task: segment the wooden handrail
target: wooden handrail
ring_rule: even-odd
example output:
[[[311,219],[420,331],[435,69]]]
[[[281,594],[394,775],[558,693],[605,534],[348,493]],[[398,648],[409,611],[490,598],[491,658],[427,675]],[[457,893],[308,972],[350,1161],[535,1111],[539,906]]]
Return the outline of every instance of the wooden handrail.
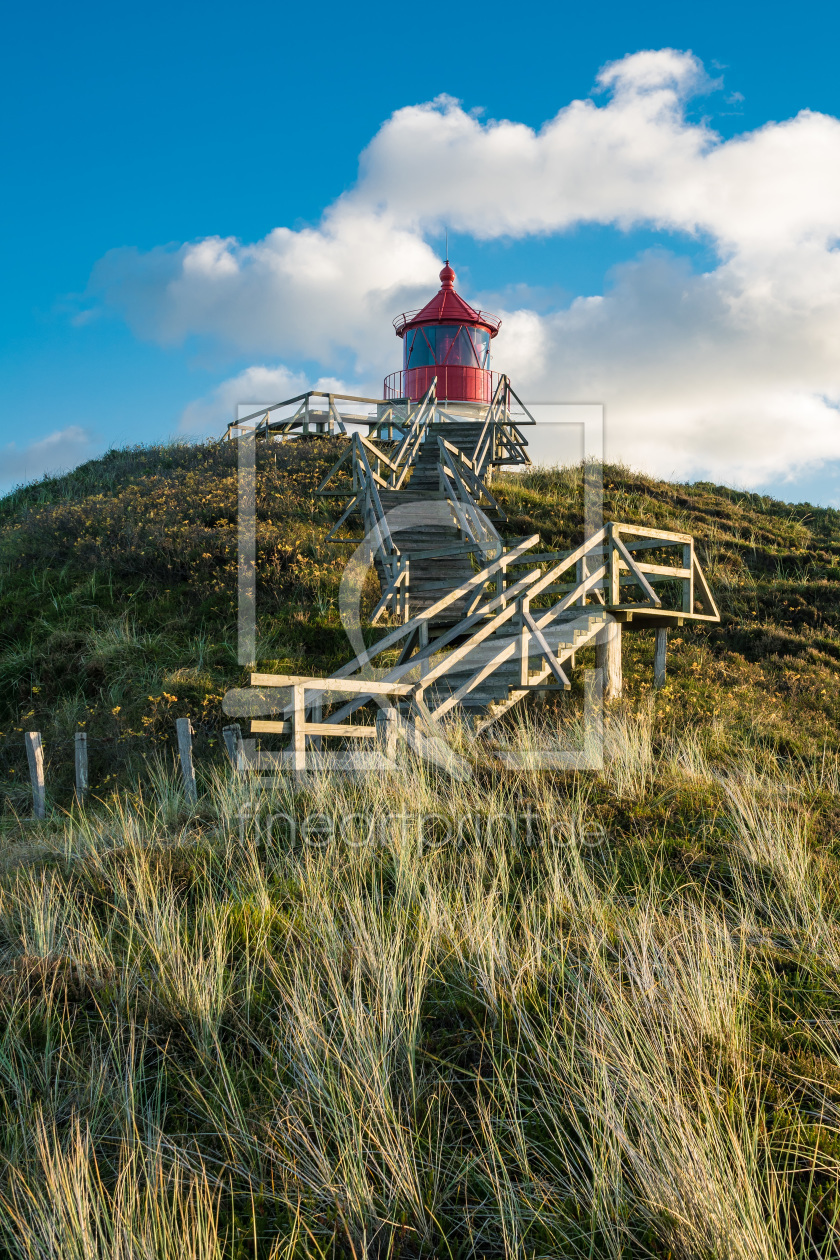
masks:
[[[438,442],[450,455],[456,459],[459,471],[467,472],[467,480],[471,482],[471,489],[479,497],[474,501],[479,505],[481,496],[486,496],[494,510],[498,512],[502,520],[507,521],[507,516],[493,494],[482,480],[476,469],[475,462],[470,460],[461,449],[455,446],[439,435]]]
[[[489,553],[490,547],[502,549],[501,537],[489,521],[485,524],[477,517],[478,505],[465,486],[459,465],[451,458],[461,454],[457,447],[453,446],[442,437],[438,435],[440,480],[440,487],[460,517],[459,507],[463,508],[467,523],[470,527],[467,531],[481,547],[485,556]],[[456,495],[452,494],[449,479],[446,475],[447,470],[451,473]],[[486,487],[479,481],[481,488],[486,491]]]

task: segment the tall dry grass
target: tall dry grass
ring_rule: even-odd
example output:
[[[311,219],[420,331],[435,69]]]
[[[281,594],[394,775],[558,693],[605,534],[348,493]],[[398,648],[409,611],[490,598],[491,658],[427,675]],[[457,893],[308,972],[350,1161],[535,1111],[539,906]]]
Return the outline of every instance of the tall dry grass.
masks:
[[[649,709],[618,710],[608,724],[604,773],[562,776],[531,768],[495,772],[462,730],[455,742],[479,762],[472,778],[449,779],[403,750],[395,775],[354,778],[320,770],[305,785],[212,773],[194,810],[162,768],[151,796],[124,799],[33,831],[18,861],[10,853],[0,887],[0,1245],[10,1257],[414,1256],[831,1256],[838,1252],[838,1046],[827,1010],[837,989],[837,907],[833,865],[811,837],[816,796],[837,790],[825,767],[783,766],[761,751],[720,750],[700,733],[657,741]],[[699,867],[675,866],[671,822],[643,834],[616,828],[628,811],[675,801],[695,825]],[[517,746],[561,735],[547,723],[515,734]],[[800,978],[781,989],[786,967]]]

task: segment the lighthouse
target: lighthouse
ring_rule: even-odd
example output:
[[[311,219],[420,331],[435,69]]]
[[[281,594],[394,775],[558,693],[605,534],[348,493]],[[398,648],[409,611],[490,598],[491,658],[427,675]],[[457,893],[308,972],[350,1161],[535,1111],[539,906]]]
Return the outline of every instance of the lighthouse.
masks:
[[[490,347],[501,326],[501,320],[494,315],[472,308],[455,290],[455,273],[447,260],[440,273],[441,289],[422,309],[401,314],[393,321],[396,334],[403,342],[403,368],[384,379],[384,399],[404,398],[415,402],[424,397],[435,378],[437,399],[451,411],[467,416],[475,416],[484,411],[493,398],[499,376],[490,370]]]
[[[392,321],[396,336],[402,343],[403,367],[384,378],[382,399],[314,390],[259,409],[228,424],[228,435],[235,436],[249,431],[277,438],[343,435],[357,445],[350,428],[368,426],[366,454],[356,451],[352,463],[373,458],[370,474],[378,498],[379,492],[404,491],[410,474],[412,492],[443,493],[452,479],[477,478],[482,487],[472,486],[481,501],[486,500],[488,483],[497,467],[530,465],[520,425],[533,425],[536,421],[517,396],[507,375],[490,370],[491,346],[503,323],[498,316],[473,307],[455,291],[456,275],[447,258],[439,274],[440,289],[423,308],[402,313]],[[438,468],[439,438],[467,465],[458,472],[445,473],[443,490]],[[373,440],[386,444],[379,453],[369,445]],[[351,455],[345,451],[336,467],[343,467]],[[354,486],[361,475],[356,467]]]

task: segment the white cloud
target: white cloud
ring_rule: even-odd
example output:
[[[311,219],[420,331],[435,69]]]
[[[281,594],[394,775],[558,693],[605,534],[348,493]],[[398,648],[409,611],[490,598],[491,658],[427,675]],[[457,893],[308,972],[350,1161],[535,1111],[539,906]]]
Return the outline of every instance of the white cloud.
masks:
[[[357,389],[334,377],[320,377],[312,383],[306,375],[280,364],[275,366],[255,365],[224,381],[205,396],[188,404],[180,417],[179,431],[197,436],[220,436],[231,420],[242,417],[245,411],[253,411],[297,396],[313,388],[338,393],[357,393]]]
[[[838,313],[821,312],[826,325],[820,329],[816,305],[804,322],[798,305],[774,308],[760,291],[751,299],[738,292],[727,266],[705,276],[692,275],[685,262],[656,252],[618,270],[615,287],[604,297],[579,299],[567,310],[543,317],[526,310],[506,313],[504,327],[508,337],[505,365],[515,382],[526,379],[531,397],[606,402],[608,455],[661,475],[706,476],[747,486],[798,474],[840,457],[840,391],[835,344],[840,332]]]
[[[390,318],[400,310],[424,301],[441,265],[434,254],[417,233],[395,225],[390,215],[361,211],[349,203],[340,202],[326,214],[320,227],[297,232],[278,227],[257,244],[243,245],[233,239],[211,238],[173,250],[163,247],[142,254],[134,249],[114,250],[103,258],[94,270],[93,287],[122,312],[137,333],[167,345],[197,334],[217,338],[238,349],[257,353],[276,352],[329,362],[340,352],[349,349],[360,367],[381,361],[395,340]]]
[[[628,228],[646,226],[703,236],[717,253],[716,267],[700,277],[678,260],[654,253],[618,270],[613,288],[549,315],[526,309],[507,312],[494,363],[510,372],[521,395],[605,401],[611,453],[654,471],[705,474],[752,484],[840,457],[837,407],[840,399],[840,120],[808,111],[726,141],[686,115],[686,100],[715,87],[694,55],[662,48],[636,53],[603,68],[596,81],[602,100],[571,101],[538,131],[513,121],[483,121],[448,97],[396,111],[362,154],[357,185],[326,210],[319,226],[295,232],[281,226],[255,245],[213,237],[172,250],[116,251],[101,260],[91,285],[144,336],[171,343],[198,334],[252,353],[314,360],[326,366],[349,354],[355,371],[370,379],[394,366],[393,315],[428,298],[440,263],[422,236],[446,224],[480,239],[554,234],[586,222]]]
[[[73,467],[98,453],[98,445],[90,432],[82,427],[73,425],[57,431],[22,448],[12,442],[0,449],[0,487],[7,490],[16,485],[34,480],[45,474],[57,474]]]
[[[309,387],[305,377],[282,365],[274,367],[255,365],[224,381],[206,396],[188,404],[181,415],[179,428],[182,432],[202,436],[221,435],[229,422],[242,414],[236,409],[243,404],[266,405],[302,393]]]

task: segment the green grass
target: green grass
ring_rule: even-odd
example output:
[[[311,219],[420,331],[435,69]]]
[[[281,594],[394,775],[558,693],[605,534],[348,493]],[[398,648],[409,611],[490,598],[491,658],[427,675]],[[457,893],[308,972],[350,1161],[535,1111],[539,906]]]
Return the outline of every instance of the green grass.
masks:
[[[606,517],[692,532],[723,613],[721,625],[672,635],[667,688],[651,690],[652,639],[626,634],[626,697],[608,712],[604,771],[569,774],[503,767],[497,749],[566,748],[579,736],[580,699],[519,711],[481,742],[455,727],[452,741],[472,762],[471,778],[454,782],[401,749],[396,773],[357,780],[320,771],[305,784],[232,777],[219,752],[220,695],[246,680],[235,659],[232,447],[198,446],[120,452],[0,501],[4,814],[0,820],[0,1256],[65,1258],[490,1256],[829,1257],[840,1251],[840,880],[837,679],[838,514],[703,485],[675,486],[609,468]],[[310,492],[337,445],[293,443],[263,457],[259,498],[263,659],[295,672],[327,672],[347,654],[335,604],[344,548],[323,545],[331,509]],[[577,471],[538,470],[497,482],[515,533],[539,531],[548,546],[572,544],[582,525]],[[29,822],[22,729],[44,731],[53,808],[44,823]],[[184,801],[169,751],[174,717],[187,712],[198,730],[199,803]],[[74,730],[91,731],[97,788],[89,810],[72,805],[69,764]]]
[[[100,795],[141,775],[149,749],[169,745],[176,716],[191,716],[201,759],[218,759],[223,692],[248,680],[237,664],[235,587],[236,451],[231,443],[117,450],[68,474],[25,487],[0,501],[0,784],[9,808],[25,809],[28,790],[21,731],[39,728],[43,736],[54,802],[66,807],[72,795],[72,743],[75,730],[88,730],[94,788]],[[679,724],[717,716],[749,742],[760,740],[792,754],[818,755],[821,746],[839,746],[835,681],[840,654],[840,516],[832,509],[796,506],[708,485],[674,486],[616,468],[606,468],[605,517],[692,532],[723,611],[721,626],[672,636],[669,688],[656,698],[658,719]],[[258,598],[261,663],[286,672],[326,674],[347,658],[348,645],[337,611],[338,584],[349,547],[324,543],[337,501],[315,498],[313,489],[341,449],[340,439],[322,439],[261,451],[257,506],[260,583]],[[566,546],[579,539],[583,524],[579,471],[535,469],[524,475],[503,475],[494,486],[510,517],[510,534],[539,532],[547,546]],[[650,686],[652,642],[649,635],[626,635],[628,697],[641,699]]]

